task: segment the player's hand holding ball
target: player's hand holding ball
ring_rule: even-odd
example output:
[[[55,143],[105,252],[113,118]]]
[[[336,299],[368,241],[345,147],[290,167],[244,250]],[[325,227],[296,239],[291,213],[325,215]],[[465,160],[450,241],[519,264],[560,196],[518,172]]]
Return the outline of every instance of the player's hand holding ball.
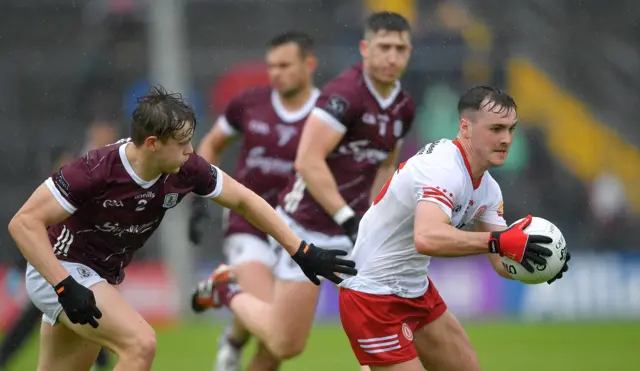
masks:
[[[95,297],[92,291],[78,283],[72,276],[69,276],[53,287],[58,296],[58,300],[71,323],[83,325],[90,324],[94,329],[99,326],[97,319],[102,318],[102,313],[97,307]]]
[[[489,244],[489,251],[500,254],[503,258],[503,264],[513,278],[524,283],[537,284],[544,282],[551,283],[556,280],[562,278],[562,274],[568,270],[568,262],[570,256],[566,248],[566,242],[560,230],[550,222],[542,218],[529,216],[513,223],[508,229],[498,232],[492,232]]]

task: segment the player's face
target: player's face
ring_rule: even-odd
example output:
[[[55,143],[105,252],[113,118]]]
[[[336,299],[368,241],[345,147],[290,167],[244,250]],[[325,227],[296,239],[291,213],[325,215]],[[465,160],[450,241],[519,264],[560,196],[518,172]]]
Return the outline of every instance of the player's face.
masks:
[[[412,49],[409,32],[403,32],[380,30],[375,34],[369,35],[361,43],[360,47],[362,56],[364,61],[367,66],[370,77],[382,83],[389,84],[393,83],[401,77],[405,70],[409,61]]]
[[[193,124],[188,124],[172,137],[163,142],[156,139],[153,143],[151,147],[155,157],[155,161],[162,173],[169,174],[174,174],[179,172],[181,166],[187,161],[189,157],[194,151],[191,141],[193,134]]]
[[[486,163],[490,168],[504,165],[513,137],[517,122],[517,115],[516,111],[512,109],[507,112],[499,112],[502,107],[489,105],[477,113],[475,121],[472,125],[472,130],[471,141],[474,149]]]
[[[315,58],[311,56],[303,57],[300,52],[298,45],[294,43],[288,43],[271,49],[267,52],[266,59],[271,87],[285,97],[289,97],[294,95],[301,91],[305,84],[310,84],[312,74],[315,67]]]

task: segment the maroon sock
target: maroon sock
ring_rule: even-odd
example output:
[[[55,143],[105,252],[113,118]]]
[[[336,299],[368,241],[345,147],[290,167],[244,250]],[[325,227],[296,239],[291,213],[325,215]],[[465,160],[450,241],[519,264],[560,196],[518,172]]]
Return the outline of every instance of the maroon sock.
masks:
[[[218,286],[220,301],[224,306],[229,307],[231,301],[234,296],[242,292],[239,286],[235,283],[229,283]]]
[[[231,334],[227,335],[227,342],[233,347],[238,350],[243,348],[246,343],[248,339],[247,339],[240,340],[233,338]]]

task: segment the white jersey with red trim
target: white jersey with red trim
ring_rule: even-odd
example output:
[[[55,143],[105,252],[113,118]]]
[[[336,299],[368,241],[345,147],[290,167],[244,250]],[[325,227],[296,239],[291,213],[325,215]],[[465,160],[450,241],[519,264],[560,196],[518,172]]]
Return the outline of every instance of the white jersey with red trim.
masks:
[[[487,171],[479,181],[473,182],[468,161],[460,144],[455,140],[442,139],[426,145],[414,156],[400,165],[394,175],[385,185],[361,221],[358,237],[351,257],[356,263],[359,275],[347,278],[341,283],[341,287],[367,293],[383,295],[392,294],[406,298],[415,298],[423,295],[428,287],[427,277],[430,258],[417,252],[414,243],[414,219],[417,202],[432,202],[438,205],[450,220],[450,224],[460,229],[475,220],[502,226],[506,225],[503,215],[503,203],[500,187]]]

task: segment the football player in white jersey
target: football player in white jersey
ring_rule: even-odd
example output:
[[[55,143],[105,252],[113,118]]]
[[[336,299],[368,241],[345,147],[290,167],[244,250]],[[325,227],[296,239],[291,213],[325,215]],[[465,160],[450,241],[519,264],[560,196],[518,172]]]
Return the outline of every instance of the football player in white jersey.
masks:
[[[521,263],[527,270],[534,271],[530,263],[543,264],[546,256],[551,256],[550,250],[537,244],[552,242],[548,236],[527,235],[523,231],[531,221],[530,215],[509,229],[503,217],[503,203],[500,187],[486,170],[504,164],[517,122],[516,104],[509,95],[493,87],[477,86],[466,92],[459,101],[460,127],[456,140],[439,140],[427,145],[414,156],[402,164],[382,189],[362,219],[352,257],[359,271],[358,276],[346,277],[341,284],[339,299],[342,324],[360,364],[370,366],[372,370],[405,371],[474,371],[480,369],[474,350],[461,325],[449,311],[428,276],[430,257],[452,257],[487,254],[495,272],[506,278],[511,278],[501,263],[501,255]],[[476,231],[461,231],[472,222]]]

